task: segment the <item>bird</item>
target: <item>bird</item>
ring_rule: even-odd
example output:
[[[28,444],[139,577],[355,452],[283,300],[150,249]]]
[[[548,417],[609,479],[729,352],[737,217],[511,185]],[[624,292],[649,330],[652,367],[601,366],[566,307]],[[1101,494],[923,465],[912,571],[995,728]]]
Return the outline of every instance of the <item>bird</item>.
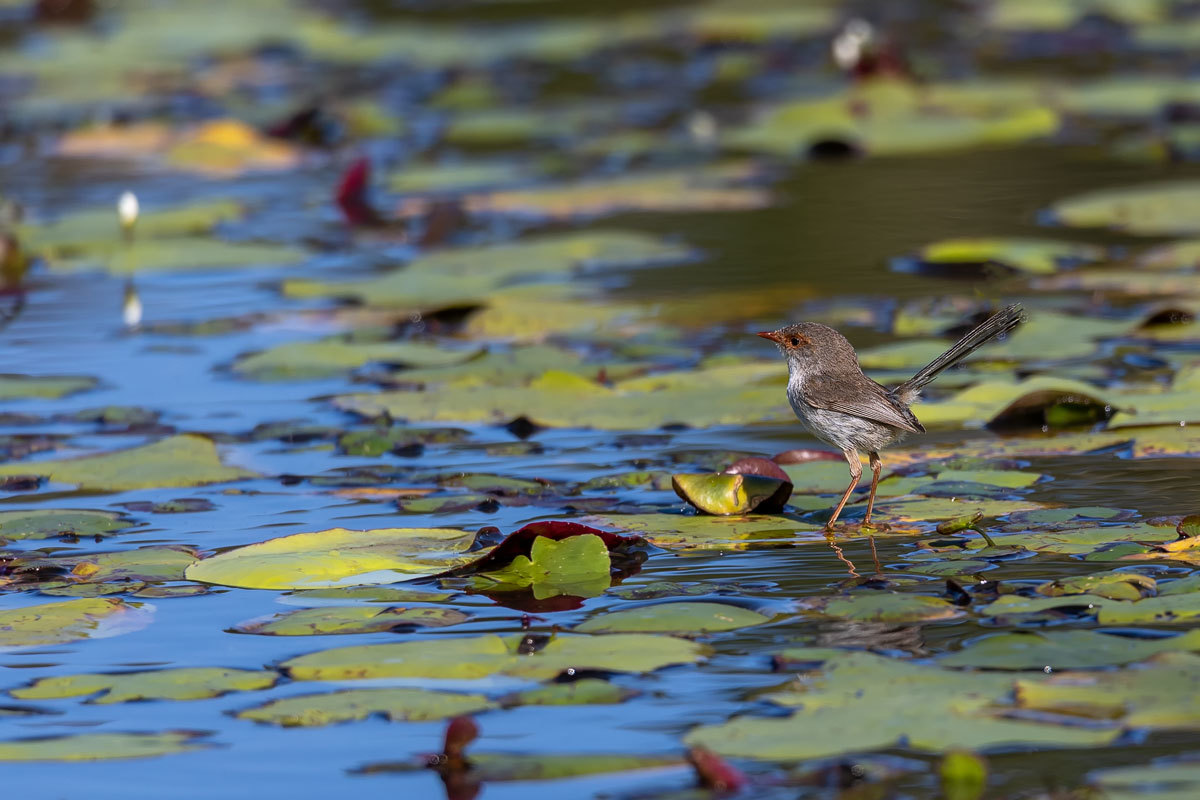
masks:
[[[1014,330],[1025,318],[1020,305],[1011,305],[988,317],[908,380],[890,389],[865,376],[852,344],[835,329],[815,322],[801,322],[756,334],[775,343],[788,364],[789,378],[786,397],[800,422],[819,439],[840,448],[849,465],[851,480],[824,529],[830,533],[862,474],[861,455],[867,455],[873,472],[864,525],[870,525],[882,463],[879,452],[911,433],[925,433],[925,429],[910,408],[928,383],[983,345]]]

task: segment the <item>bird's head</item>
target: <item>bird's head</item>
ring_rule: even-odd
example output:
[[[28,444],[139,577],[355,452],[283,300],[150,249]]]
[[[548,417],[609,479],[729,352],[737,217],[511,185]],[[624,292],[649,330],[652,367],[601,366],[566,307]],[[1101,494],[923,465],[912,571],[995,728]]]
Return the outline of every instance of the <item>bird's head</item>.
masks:
[[[802,322],[785,326],[776,330],[759,332],[756,334],[775,343],[793,371],[798,368],[816,367],[822,358],[831,358],[839,362],[849,359],[851,363],[858,364],[852,347],[842,335],[833,329],[818,323]]]

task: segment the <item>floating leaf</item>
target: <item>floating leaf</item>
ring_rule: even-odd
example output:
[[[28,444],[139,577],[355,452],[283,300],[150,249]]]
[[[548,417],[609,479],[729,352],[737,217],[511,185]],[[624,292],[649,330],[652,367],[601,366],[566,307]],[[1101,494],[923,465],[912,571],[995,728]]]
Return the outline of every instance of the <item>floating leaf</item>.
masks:
[[[1056,579],[1039,585],[1036,590],[1040,595],[1055,596],[1078,594],[1091,594],[1116,600],[1140,600],[1143,596],[1153,593],[1156,588],[1156,580],[1152,577],[1129,571],[1117,571]]]
[[[1092,192],[1064,199],[1051,206],[1048,212],[1058,223],[1074,227],[1107,227],[1138,235],[1183,235],[1200,233],[1200,181],[1178,181],[1143,185]]]
[[[453,638],[448,637],[399,643],[340,648],[312,653],[287,660],[279,666],[294,680],[341,680],[406,677],[475,679],[494,674],[503,674],[537,680],[553,678],[565,669],[628,672],[648,672],[671,664],[692,663],[700,659],[706,651],[702,646],[682,639],[644,634],[614,634],[599,636],[580,636],[559,634],[534,653],[522,654],[520,648],[524,637],[503,637],[492,635]]]
[[[463,555],[474,541],[474,534],[458,530],[433,528],[411,529],[398,528],[357,531],[338,528],[324,531],[295,534],[233,549],[194,563],[185,572],[189,580],[246,588],[271,589],[309,589],[399,582],[437,573],[466,561]]]
[[[237,718],[275,724],[287,727],[311,727],[365,719],[378,714],[391,721],[424,721],[444,719],[496,708],[497,704],[482,695],[439,692],[413,688],[385,688],[379,689],[345,690],[330,693],[293,696],[271,701],[263,705],[238,712]]]
[[[672,477],[672,485],[677,495],[701,511],[709,514],[722,515],[743,515],[757,511],[768,513],[781,511],[791,493],[791,483],[774,478],[755,475],[714,473],[710,474],[677,474]]]
[[[590,633],[635,632],[704,633],[731,630],[771,622],[770,617],[751,610],[723,603],[703,602],[672,602],[613,611],[591,617],[575,627],[574,631]]]
[[[0,741],[0,762],[54,761],[58,762],[89,761],[151,757],[202,749],[209,745],[195,741],[203,734],[191,732],[169,732],[160,734],[142,733],[96,733]]]
[[[133,606],[116,599],[94,598],[47,603],[0,611],[0,647],[5,648],[60,644],[87,638],[109,635],[122,630],[131,630],[144,625],[149,621],[149,615]]]
[[[941,402],[921,402],[913,409],[926,426],[940,426],[989,423],[1002,427],[1019,427],[1034,429],[1084,423],[1107,419],[1118,400],[1109,398],[1103,391],[1082,382],[1059,378],[1038,376],[1019,382],[988,381],[968,388]],[[1077,419],[1070,411],[1091,412]]]
[[[810,541],[825,541],[820,525],[800,522],[781,516],[721,517],[659,513],[655,514],[601,515],[585,517],[582,522],[636,533],[656,545],[669,548],[732,549],[745,549],[757,543],[772,545]]]
[[[802,604],[827,616],[865,622],[902,623],[958,618],[964,614],[963,610],[941,598],[912,594],[874,591],[834,597],[805,599]]]
[[[1038,551],[1072,555],[1090,553],[1108,545],[1120,542],[1166,542],[1177,538],[1173,528],[1140,523],[1133,525],[1092,526],[1030,533],[1007,534],[996,538],[996,544]],[[973,540],[966,546],[975,549],[987,546],[986,542]]]
[[[582,705],[615,704],[623,702],[638,693],[618,686],[604,680],[593,678],[586,678],[565,683],[553,683],[534,689],[525,690],[508,695],[501,699],[501,704],[506,707],[521,705]]]
[[[185,569],[196,560],[196,550],[180,546],[149,546],[112,552],[65,557],[61,561],[71,567],[70,577],[75,580],[89,582],[120,581],[166,581],[183,580]]]
[[[115,532],[130,527],[130,523],[118,514],[111,512],[69,509],[32,509],[21,511],[0,511],[0,539],[14,540],[47,538],[73,535],[85,538],[110,536]]]
[[[954,653],[942,657],[939,662],[948,666],[967,666],[1006,670],[1060,669],[1105,667],[1141,661],[1159,653],[1174,651],[1200,651],[1200,630],[1169,638],[1155,639],[1138,639],[1088,630],[1035,632],[1023,631],[1000,634],[983,638]]]
[[[964,748],[975,750],[1020,745],[1091,747],[1114,741],[1119,729],[1086,729],[996,716],[991,707],[1003,701],[1011,691],[1012,679],[1000,674],[961,672],[858,652],[813,650],[809,660],[823,664],[818,674],[808,675],[793,690],[769,695],[770,701],[799,709],[788,718],[739,717],[723,724],[703,726],[689,733],[685,741],[727,756],[788,761],[894,748],[902,743],[906,748],[933,752]]]
[[[599,596],[611,583],[611,562],[608,548],[603,539],[594,534],[586,533],[557,541],[540,535],[533,539],[529,556],[518,555],[505,567],[476,574],[474,585],[483,591],[505,591],[519,588],[530,587],[536,599],[544,599],[560,595],[587,597]]]
[[[277,673],[223,668],[180,668],[143,672],[104,674],[81,674],[40,678],[27,687],[10,690],[13,697],[29,700],[54,699],[91,696],[90,703],[106,704],[145,700],[192,700],[216,697],[235,691],[246,691],[269,688],[275,685],[279,677]]]
[[[1194,729],[1200,727],[1200,705],[1196,701],[1197,668],[1200,664],[1200,657],[1190,653],[1164,652],[1143,663],[1117,671],[1086,673],[1062,673],[1041,681],[1017,680],[1016,685],[1016,702],[1019,707],[1038,711],[1119,721],[1130,728],[1169,729]]]
[[[682,765],[682,760],[676,756],[585,754],[544,754],[526,755],[510,753],[482,753],[471,751],[469,778],[489,783],[493,782],[559,780],[611,773],[627,773],[634,770],[657,769]],[[406,773],[427,768],[424,764],[409,762],[385,762],[368,764],[354,772],[368,774],[397,772]]]
[[[0,464],[0,475],[37,474],[57,483],[76,484],[79,488],[101,491],[123,491],[142,488],[195,486],[258,477],[255,473],[239,468],[222,465],[212,440],[189,434],[173,436],[137,448],[70,459]]]
[[[239,359],[233,363],[233,370],[241,375],[259,380],[295,380],[320,378],[339,374],[372,363],[398,364],[417,367],[441,367],[464,363],[477,355],[479,351],[444,349],[434,345],[417,342],[373,342],[359,343],[331,339],[312,342],[290,342]]]
[[[1103,769],[1090,773],[1089,778],[1092,785],[1097,786],[1107,800],[1187,800],[1200,790],[1200,763],[1188,760],[1178,762],[1164,761],[1150,765],[1122,767]]]
[[[923,267],[934,267],[952,274],[963,271],[997,265],[1016,271],[1037,274],[1052,274],[1062,269],[1100,261],[1107,255],[1103,247],[1051,239],[1003,238],[946,239],[927,245],[910,257]]]
[[[382,632],[413,627],[440,627],[462,623],[469,619],[469,615],[456,609],[429,607],[399,608],[384,608],[357,606],[323,606],[281,613],[263,620],[256,620],[239,624],[233,630],[242,633],[282,636],[296,636]]]
[[[85,376],[34,376],[15,374],[1,374],[0,379],[0,400],[31,398],[56,399],[95,388],[99,382],[96,378]]]

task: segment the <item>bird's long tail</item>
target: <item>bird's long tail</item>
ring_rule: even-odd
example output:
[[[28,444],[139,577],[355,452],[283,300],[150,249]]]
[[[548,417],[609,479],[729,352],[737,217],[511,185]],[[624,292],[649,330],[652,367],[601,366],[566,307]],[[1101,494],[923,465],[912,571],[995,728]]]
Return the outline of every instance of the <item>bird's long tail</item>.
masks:
[[[1010,305],[990,317],[966,334],[943,354],[920,370],[911,378],[894,389],[893,393],[906,404],[913,402],[919,395],[922,388],[936,378],[940,373],[956,364],[975,350],[995,338],[1011,331],[1025,319],[1022,309],[1019,305]]]

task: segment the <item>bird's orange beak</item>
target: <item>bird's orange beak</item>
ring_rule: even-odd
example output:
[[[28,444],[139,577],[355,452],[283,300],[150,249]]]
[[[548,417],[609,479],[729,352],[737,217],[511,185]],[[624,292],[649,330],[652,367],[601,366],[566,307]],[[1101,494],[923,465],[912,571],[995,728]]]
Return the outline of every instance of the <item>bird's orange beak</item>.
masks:
[[[780,343],[780,339],[777,333],[773,331],[763,331],[756,334],[756,335],[763,338],[770,340],[776,343]]]

